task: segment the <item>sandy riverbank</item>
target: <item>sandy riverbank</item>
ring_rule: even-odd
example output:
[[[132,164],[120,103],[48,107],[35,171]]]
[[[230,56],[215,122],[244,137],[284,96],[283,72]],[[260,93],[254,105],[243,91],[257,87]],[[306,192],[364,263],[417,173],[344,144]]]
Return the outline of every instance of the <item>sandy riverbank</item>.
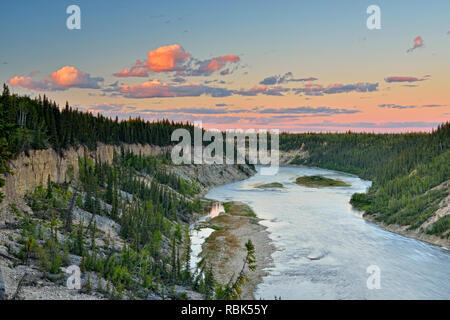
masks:
[[[255,271],[246,270],[249,279],[242,288],[242,292],[241,299],[254,299],[254,293],[258,284],[267,273],[263,270],[273,264],[271,256],[275,249],[272,243],[267,229],[258,222],[262,221],[256,217],[251,209],[245,204],[238,202],[231,202],[224,205],[227,212],[209,220],[209,226],[214,226],[217,230],[213,232],[203,245],[202,250],[202,256],[207,258],[212,268],[216,280],[223,284],[228,283],[232,277],[236,277],[237,273],[241,270],[246,255],[245,244],[249,239],[253,242],[255,249],[256,262],[257,266]]]

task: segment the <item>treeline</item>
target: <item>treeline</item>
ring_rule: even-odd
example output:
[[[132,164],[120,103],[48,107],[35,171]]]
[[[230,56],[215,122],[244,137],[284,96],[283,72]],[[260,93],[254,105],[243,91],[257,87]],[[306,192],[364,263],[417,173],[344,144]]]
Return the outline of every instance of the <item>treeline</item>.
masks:
[[[365,134],[348,132],[340,134],[335,133],[317,134],[313,133],[301,134],[282,134],[280,138],[280,150],[304,149],[310,155],[305,158],[298,157],[291,163],[315,166],[352,173],[373,182],[372,186],[367,194],[355,194],[352,199],[352,203],[365,209],[368,214],[376,214],[378,220],[391,224],[410,225],[412,229],[416,229],[432,215],[438,207],[439,202],[447,195],[448,190],[444,188],[437,190],[429,190],[450,179],[450,122],[441,125],[431,133],[379,134]],[[436,233],[444,234],[449,227],[448,220],[443,219],[438,225]]]
[[[40,149],[51,147],[58,150],[73,146],[84,145],[94,150],[98,142],[109,144],[132,143],[149,144],[163,146],[171,144],[171,133],[177,128],[185,128],[193,132],[193,126],[188,123],[177,123],[167,120],[151,122],[138,118],[121,121],[117,118],[113,119],[105,117],[100,114],[95,115],[88,112],[84,112],[71,108],[68,103],[62,109],[53,101],[49,100],[47,96],[40,96],[35,99],[10,93],[8,86],[4,85],[2,94],[0,98],[0,111],[3,123],[14,126],[23,130],[17,130],[9,138],[8,148],[10,152],[15,153],[29,148]],[[2,137],[6,137],[3,132]]]

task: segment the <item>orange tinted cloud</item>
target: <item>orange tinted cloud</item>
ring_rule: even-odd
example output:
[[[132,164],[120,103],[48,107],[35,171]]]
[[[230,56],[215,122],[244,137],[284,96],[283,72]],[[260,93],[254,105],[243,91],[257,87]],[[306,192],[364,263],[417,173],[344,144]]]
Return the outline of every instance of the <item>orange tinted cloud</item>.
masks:
[[[241,60],[237,55],[231,54],[212,58],[204,60],[200,60],[192,57],[190,53],[186,52],[182,46],[178,44],[173,44],[168,46],[164,46],[148,52],[148,57],[144,64],[139,60],[129,69],[125,68],[120,72],[112,74],[117,77],[147,77],[150,71],[157,72],[176,72],[178,76],[208,76],[217,71],[222,75],[226,75],[234,72],[229,68],[224,68],[230,64],[235,64]]]
[[[227,55],[214,58],[205,66],[200,69],[204,71],[208,71],[212,72],[217,71],[221,69],[228,63],[236,63],[240,61],[240,58],[236,55],[235,55],[229,54],[231,55]]]
[[[21,76],[21,77],[16,76],[12,78],[7,81],[13,86],[23,86],[21,87],[29,88],[31,84],[32,78],[30,77],[25,77]]]
[[[48,91],[65,90],[67,89],[55,86],[53,82],[48,80],[48,78],[44,78],[44,79],[39,81],[35,80],[30,76],[25,77],[23,76],[16,76],[8,80],[8,83],[12,86],[18,86],[26,89],[38,91]]]
[[[88,76],[87,73],[79,71],[79,70],[72,66],[65,66],[60,69],[50,74],[50,77],[54,82],[57,86],[64,87],[68,87],[77,86],[81,84],[86,81]]]
[[[135,85],[122,85],[120,91],[123,94],[128,97],[139,98],[162,97],[171,97],[174,95],[169,91],[169,87],[166,83],[162,83],[157,79],[153,79],[155,80],[145,82],[141,84]]]
[[[415,37],[413,41],[414,41],[414,43],[413,47],[407,50],[407,52],[411,52],[416,49],[424,46],[424,42],[421,36],[416,36],[418,37]]]
[[[173,44],[168,46],[160,47],[148,53],[147,66],[149,69],[155,72],[176,71],[181,69],[181,64],[192,55],[186,52],[181,45],[177,44]]]
[[[31,77],[38,72],[32,72],[29,77],[15,76],[7,81],[13,86],[18,86],[32,90],[45,91],[66,90],[71,87],[82,88],[91,88],[96,89],[100,88],[98,83],[103,81],[104,79],[100,77],[94,78],[87,73],[83,72],[72,66],[65,66],[50,74],[50,80],[46,77],[42,80],[35,80]]]
[[[126,68],[122,70],[122,71],[118,73],[114,73],[113,76],[118,77],[147,77],[148,75],[148,70],[146,65],[144,64],[139,60],[137,60],[135,64],[129,69]]]
[[[50,78],[52,79],[54,84],[58,87],[63,88],[77,87],[78,88],[100,88],[98,82],[103,81],[103,78],[93,78],[87,73],[83,72],[72,66],[65,66],[50,74]]]
[[[146,98],[183,97],[197,97],[203,95],[207,95],[213,97],[224,97],[232,95],[232,91],[228,89],[215,87],[205,86],[198,83],[186,83],[182,85],[170,85],[166,83],[162,83],[157,79],[154,80],[135,85],[123,85],[119,88],[118,92],[127,98],[133,98],[137,99]]]

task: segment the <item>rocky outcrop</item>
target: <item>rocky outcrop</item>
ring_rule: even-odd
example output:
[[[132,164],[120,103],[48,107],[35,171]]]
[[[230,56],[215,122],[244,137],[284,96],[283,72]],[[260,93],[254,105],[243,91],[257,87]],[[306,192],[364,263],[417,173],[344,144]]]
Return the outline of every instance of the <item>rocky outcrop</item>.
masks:
[[[304,143],[300,149],[295,149],[287,151],[280,151],[279,154],[279,161],[280,165],[286,166],[288,165],[292,165],[291,163],[294,159],[299,160],[305,160],[309,158],[309,152],[305,150],[304,149]]]
[[[78,158],[86,156],[93,159],[95,158],[103,162],[112,163],[114,152],[120,152],[122,146],[114,145],[106,145],[100,143],[95,151],[90,151],[84,147],[80,147],[76,149],[72,148],[63,151],[59,153],[52,149],[38,150],[33,150],[21,154],[10,162],[14,174],[6,174],[5,178],[6,182],[2,190],[5,194],[6,198],[6,202],[16,201],[22,198],[29,191],[33,190],[39,185],[46,185],[48,176],[53,182],[62,183],[70,180],[78,176],[79,169]],[[136,154],[149,155],[156,155],[164,151],[164,147],[134,144],[122,144],[123,148]]]
[[[174,166],[170,168],[173,173],[189,181],[196,180],[204,186],[202,194],[206,193],[211,187],[230,183],[248,178],[257,172],[248,165],[237,165],[215,164],[211,164],[209,165],[188,165]]]
[[[430,190],[443,190],[441,189],[447,190],[448,195],[439,204],[439,209],[435,212],[436,213],[432,216],[419,227],[419,229],[424,230],[425,230],[431,227],[433,223],[437,222],[439,219],[450,214],[450,180],[446,181],[441,184]]]

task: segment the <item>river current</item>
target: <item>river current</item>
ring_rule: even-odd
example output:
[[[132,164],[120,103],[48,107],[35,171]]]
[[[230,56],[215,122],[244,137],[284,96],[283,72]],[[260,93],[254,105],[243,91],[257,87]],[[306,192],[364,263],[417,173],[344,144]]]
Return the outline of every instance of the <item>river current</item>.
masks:
[[[281,167],[276,175],[264,176],[259,173],[246,180],[213,188],[205,197],[221,201],[241,201],[251,206],[266,227],[277,250],[272,254],[273,266],[266,269],[268,274],[257,288],[255,298],[272,299],[276,296],[285,299],[450,299],[450,254],[448,250],[434,246],[387,231],[363,219],[361,211],[352,208],[349,201],[353,193],[366,191],[371,183],[349,174],[320,169],[301,167]],[[352,186],[346,187],[308,188],[294,184],[295,178],[306,175],[321,175],[329,178],[342,180]],[[200,249],[202,241],[213,230],[204,230],[194,235],[193,240],[197,245],[196,254]],[[281,189],[259,189],[254,186],[277,181],[285,186]]]

